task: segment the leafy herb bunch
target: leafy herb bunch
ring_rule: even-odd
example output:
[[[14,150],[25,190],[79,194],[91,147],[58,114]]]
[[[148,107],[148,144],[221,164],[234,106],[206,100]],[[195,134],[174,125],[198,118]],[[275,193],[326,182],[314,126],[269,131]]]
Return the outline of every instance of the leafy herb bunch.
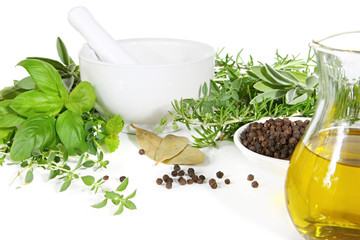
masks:
[[[174,111],[160,121],[158,132],[173,119],[173,128],[177,128],[177,123],[184,123],[190,130],[193,126],[198,135],[194,137],[194,146],[199,147],[216,146],[217,140],[232,140],[235,131],[241,126],[249,122],[258,120],[263,117],[296,116],[312,116],[316,100],[316,93],[317,79],[314,75],[315,71],[313,57],[310,51],[307,60],[298,59],[298,56],[281,56],[276,52],[276,61],[272,65],[260,63],[256,64],[251,56],[249,61],[245,62],[241,57],[241,51],[234,57],[228,54],[220,58],[221,50],[216,56],[216,66],[214,79],[210,80],[210,84],[204,83],[201,88],[201,96],[197,99],[188,99],[174,100],[172,104]]]
[[[0,90],[0,143],[1,165],[7,160],[9,165],[17,165],[22,168],[17,177],[26,171],[25,184],[29,184],[34,178],[33,170],[38,167],[49,171],[49,179],[57,178],[63,181],[60,191],[65,191],[75,179],[81,179],[86,186],[91,186],[90,190],[97,193],[99,189],[105,191],[104,200],[100,203],[92,206],[98,208],[105,206],[109,198],[119,208],[114,214],[121,214],[124,206],[130,209],[136,209],[134,204],[130,199],[135,196],[136,191],[126,197],[119,194],[128,186],[128,179],[122,182],[114,192],[104,187],[105,180],[101,178],[96,181],[94,176],[81,174],[81,170],[92,168],[97,169],[106,168],[109,163],[104,157],[104,151],[114,152],[118,147],[119,143],[118,135],[124,126],[124,122],[119,114],[107,121],[94,110],[95,92],[91,84],[80,80],[79,68],[69,56],[66,47],[59,37],[57,43],[57,50],[62,63],[51,59],[34,57],[25,59],[17,64],[26,69],[30,76],[18,81],[14,81],[14,85]],[[95,160],[89,156],[95,156]],[[78,159],[74,163],[73,159]]]

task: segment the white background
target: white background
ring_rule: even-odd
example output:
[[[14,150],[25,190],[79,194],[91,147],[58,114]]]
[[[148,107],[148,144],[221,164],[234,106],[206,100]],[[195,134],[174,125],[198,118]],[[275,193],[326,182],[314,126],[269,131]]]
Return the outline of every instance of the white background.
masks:
[[[116,210],[112,207],[101,210],[92,209],[89,205],[99,200],[97,196],[90,195],[81,184],[73,184],[66,193],[58,193],[59,183],[54,181],[48,183],[45,175],[38,171],[32,184],[24,187],[19,180],[9,187],[9,183],[16,173],[17,168],[8,166],[0,168],[0,239],[108,239],[167,239],[286,239],[302,239],[293,227],[286,211],[283,195],[284,173],[276,176],[246,161],[231,143],[222,143],[218,149],[205,149],[206,163],[197,169],[206,175],[213,176],[220,168],[234,182],[229,186],[223,186],[214,191],[207,186],[174,187],[171,191],[155,185],[153,180],[171,169],[166,166],[154,167],[153,162],[137,155],[137,147],[133,137],[122,133],[120,150],[108,157],[112,161],[108,171],[96,173],[100,176],[108,174],[115,185],[119,182],[115,179],[122,175],[130,176],[129,189],[139,189],[134,201],[139,209],[135,211],[124,211],[124,215],[117,217],[110,216]],[[57,58],[55,43],[58,36],[63,39],[71,56],[77,60],[77,52],[85,41],[67,22],[67,13],[73,7],[80,5],[86,6],[94,16],[115,38],[160,37],[188,39],[204,42],[218,49],[225,47],[224,52],[236,53],[243,48],[245,60],[251,53],[255,60],[271,63],[277,48],[280,54],[300,54],[306,58],[309,42],[313,39],[344,31],[360,30],[359,5],[356,0],[324,1],[255,0],[251,1],[231,0],[214,1],[210,0],[177,0],[85,1],[16,0],[0,2],[0,85],[5,86],[24,76],[25,72],[15,65],[25,57],[34,56]],[[255,173],[261,185],[259,189],[253,190],[245,179],[249,172]]]

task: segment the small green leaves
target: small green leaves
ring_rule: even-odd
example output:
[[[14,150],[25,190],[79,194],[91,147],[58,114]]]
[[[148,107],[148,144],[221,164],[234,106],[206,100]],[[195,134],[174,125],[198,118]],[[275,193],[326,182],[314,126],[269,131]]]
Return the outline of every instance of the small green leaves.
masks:
[[[102,208],[106,206],[108,200],[106,197],[104,200],[96,204],[92,205],[93,208]]]
[[[124,206],[129,209],[132,210],[136,209],[136,205],[131,201],[129,200],[125,200],[124,202]]]
[[[114,214],[115,215],[119,215],[123,212],[124,208],[124,205],[122,204],[121,203],[118,209]]]
[[[94,184],[95,180],[96,179],[92,176],[88,176],[90,175],[81,177],[82,180],[85,185],[90,186]]]
[[[60,189],[60,192],[62,192],[66,190],[67,190],[70,185],[72,181],[72,178],[67,178],[63,184],[62,185]]]
[[[25,178],[25,184],[28,184],[32,182],[34,177],[33,174],[33,168],[30,168],[27,172]]]
[[[95,93],[94,89],[90,83],[88,82],[80,82],[76,87],[70,94],[68,102],[65,103],[66,108],[75,113],[79,114],[90,111],[93,107],[95,102]]]
[[[136,193],[137,190],[134,190],[130,195],[125,198],[126,199],[130,199],[134,197],[135,197]]]
[[[58,36],[56,45],[58,53],[58,54],[61,60],[65,65],[69,65],[71,62],[71,60],[68,54],[67,48],[66,47],[62,40],[61,40]]]
[[[91,160],[87,160],[89,161],[85,161],[83,164],[84,167],[89,168],[94,166],[95,165],[95,161]]]
[[[119,191],[120,192],[125,190],[128,184],[128,178],[124,178],[126,179],[117,187],[116,191]]]

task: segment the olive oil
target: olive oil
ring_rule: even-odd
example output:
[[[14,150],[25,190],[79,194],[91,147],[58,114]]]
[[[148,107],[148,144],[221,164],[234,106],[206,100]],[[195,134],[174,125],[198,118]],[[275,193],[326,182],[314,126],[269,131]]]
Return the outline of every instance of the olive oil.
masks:
[[[360,129],[346,129],[338,130],[334,129],[324,131],[310,138],[305,145],[301,140],[292,155],[287,176],[286,187],[287,207],[294,223],[300,233],[307,239],[332,239],[347,240],[360,239]]]

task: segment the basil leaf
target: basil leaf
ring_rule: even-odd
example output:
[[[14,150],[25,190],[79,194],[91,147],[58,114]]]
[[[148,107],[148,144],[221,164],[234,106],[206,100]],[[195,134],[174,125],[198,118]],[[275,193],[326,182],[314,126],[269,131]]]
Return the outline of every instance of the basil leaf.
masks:
[[[56,130],[59,137],[61,141],[68,151],[69,155],[77,155],[75,148],[77,148],[84,152],[88,151],[87,150],[86,135],[84,128],[84,124],[82,119],[80,115],[74,113],[68,110],[60,115],[57,120],[56,125]]]
[[[27,59],[17,63],[26,69],[35,83],[38,88],[42,91],[49,94],[54,95],[60,96],[63,101],[67,100],[68,92],[63,83],[61,77],[54,67],[48,63],[40,60],[34,59]]]
[[[38,116],[31,117],[22,124],[18,129],[15,135],[13,144],[10,151],[10,157],[15,161],[20,161],[31,157],[34,149],[42,150],[49,147],[49,148],[56,145],[55,119],[53,116],[45,115],[36,115]]]
[[[120,115],[116,115],[116,116],[112,118],[107,122],[105,127],[107,135],[108,134],[113,134],[118,135],[122,130],[124,126],[124,121]]]
[[[33,90],[35,87],[35,83],[31,77],[29,76],[27,77],[26,77],[19,81],[15,83],[15,87],[16,86],[22,89],[29,90]]]
[[[0,128],[0,144],[4,141],[2,140],[8,141],[12,133],[15,129],[16,128]]]
[[[39,57],[29,57],[26,59],[42,60],[40,61],[46,62],[53,66],[56,70],[63,72],[67,72],[67,68],[64,65],[58,61],[52,59]]]
[[[62,40],[58,37],[57,39],[57,43],[56,45],[58,53],[59,56],[61,60],[65,65],[69,65],[70,63],[70,57],[69,57],[67,49]]]
[[[12,86],[10,87],[6,87],[0,90],[0,100],[7,99],[13,99],[24,92],[26,92],[26,90],[22,89],[17,86]]]
[[[18,113],[24,116],[29,117],[36,115],[45,113],[49,115],[56,115],[61,111],[63,107],[63,103],[59,97],[54,95],[50,95],[36,90],[31,90],[20,95],[13,99],[9,106]]]
[[[105,139],[105,144],[107,147],[109,152],[111,153],[115,151],[118,147],[120,142],[120,140],[119,140],[117,135],[111,134],[113,135],[106,136]]]
[[[0,128],[5,128],[14,127],[19,125],[25,121],[26,119],[17,114],[16,112],[11,109],[9,105],[11,101],[12,100],[2,100],[4,101],[0,101]]]
[[[90,111],[93,107],[95,102],[95,93],[94,89],[90,83],[84,81],[79,83],[75,89],[70,94],[68,102],[65,104],[67,109],[75,113],[80,114],[84,112]]]

